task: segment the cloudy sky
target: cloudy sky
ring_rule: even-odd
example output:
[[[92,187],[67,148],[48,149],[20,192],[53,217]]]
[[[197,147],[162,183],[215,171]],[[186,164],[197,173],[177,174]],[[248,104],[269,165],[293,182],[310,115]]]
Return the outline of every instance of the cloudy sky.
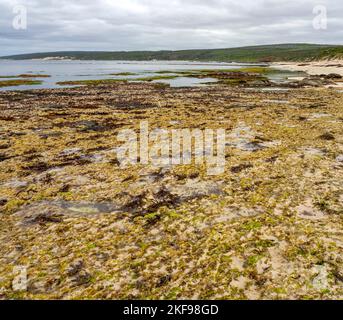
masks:
[[[0,0],[0,55],[33,52],[71,50],[146,50],[208,48],[223,48],[250,45],[297,42],[343,44],[343,0],[337,0],[141,0]],[[313,19],[317,16],[312,11],[317,5],[326,6],[328,20],[326,29],[316,30],[313,26]],[[14,11],[19,4],[27,9],[27,28],[17,30],[12,25],[17,15]]]

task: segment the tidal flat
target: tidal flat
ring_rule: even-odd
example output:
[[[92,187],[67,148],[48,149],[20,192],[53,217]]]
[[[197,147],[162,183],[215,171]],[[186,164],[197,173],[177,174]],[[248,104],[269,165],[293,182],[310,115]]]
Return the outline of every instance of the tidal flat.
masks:
[[[343,299],[343,97],[341,91],[323,86],[317,78],[283,90],[261,90],[268,80],[259,76],[257,80],[250,77],[237,85],[228,85],[222,73],[222,81],[215,85],[189,88],[176,88],[154,83],[105,82],[70,88],[0,92],[0,242],[0,298],[5,299]],[[225,172],[209,177],[205,165],[182,165],[159,168],[148,165],[134,165],[124,169],[120,167],[114,150],[122,144],[116,138],[121,129],[139,129],[140,121],[148,121],[151,128],[175,129],[190,128],[223,128],[227,131]],[[28,285],[25,291],[13,291],[13,268],[17,266],[26,266]],[[246,88],[253,83],[257,87]]]

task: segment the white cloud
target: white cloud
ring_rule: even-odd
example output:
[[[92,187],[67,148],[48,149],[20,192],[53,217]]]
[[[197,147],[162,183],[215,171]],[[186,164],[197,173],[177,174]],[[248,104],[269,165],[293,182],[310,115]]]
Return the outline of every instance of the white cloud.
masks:
[[[0,55],[42,51],[75,50],[148,50],[228,47],[259,44],[298,42],[327,43],[342,44],[343,4],[341,0],[306,0],[170,0],[91,0],[0,0]],[[317,4],[326,5],[328,12],[328,30],[316,30],[312,27],[313,9]],[[13,30],[12,23],[14,16],[13,7],[19,4],[26,6],[28,13],[28,30]]]

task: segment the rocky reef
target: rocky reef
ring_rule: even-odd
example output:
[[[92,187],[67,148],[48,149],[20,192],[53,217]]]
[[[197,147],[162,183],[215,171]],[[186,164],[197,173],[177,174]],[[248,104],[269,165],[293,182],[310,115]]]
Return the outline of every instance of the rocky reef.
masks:
[[[326,88],[284,88],[280,90],[265,90],[259,87],[229,86],[225,84],[230,77],[222,74],[220,83],[213,86],[186,88],[177,88],[151,83],[104,82],[76,88],[9,92],[0,93],[0,250],[0,298],[5,299],[296,299],[343,299],[343,96],[338,90]],[[124,169],[119,165],[115,150],[120,144],[116,137],[121,129],[138,129],[142,120],[148,121],[151,128],[175,129],[190,128],[223,128],[227,131],[225,172],[214,176],[207,175],[205,165],[196,164],[161,167],[137,164]],[[14,271],[15,266],[25,266],[27,271],[27,290],[13,290]],[[261,74],[259,81],[267,81]]]

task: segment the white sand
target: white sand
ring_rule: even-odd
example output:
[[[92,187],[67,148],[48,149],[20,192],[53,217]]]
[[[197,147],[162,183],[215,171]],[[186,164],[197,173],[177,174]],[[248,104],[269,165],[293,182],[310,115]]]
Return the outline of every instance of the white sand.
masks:
[[[343,76],[343,60],[332,60],[330,61],[323,61],[303,63],[297,62],[286,62],[272,63],[271,66],[276,68],[280,70],[295,71],[302,71],[307,73],[310,75],[315,75],[335,73]],[[331,66],[336,65],[338,66]]]

